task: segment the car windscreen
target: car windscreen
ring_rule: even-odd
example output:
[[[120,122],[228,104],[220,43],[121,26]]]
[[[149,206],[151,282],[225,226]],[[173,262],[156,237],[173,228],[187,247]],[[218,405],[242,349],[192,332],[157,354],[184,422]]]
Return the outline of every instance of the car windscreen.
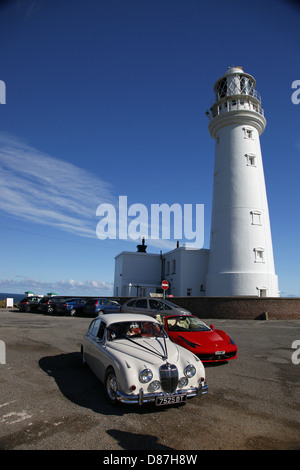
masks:
[[[183,316],[176,316],[170,317],[166,319],[167,327],[169,331],[176,331],[181,332],[185,331],[190,332],[209,331],[210,329],[206,324],[196,317],[190,317],[185,315]]]
[[[111,324],[109,326],[107,329],[108,340],[112,341],[118,339],[130,338],[134,339],[139,337],[143,338],[148,337],[164,337],[164,331],[163,326],[155,322],[147,321],[134,321],[136,320],[128,322],[119,322]]]

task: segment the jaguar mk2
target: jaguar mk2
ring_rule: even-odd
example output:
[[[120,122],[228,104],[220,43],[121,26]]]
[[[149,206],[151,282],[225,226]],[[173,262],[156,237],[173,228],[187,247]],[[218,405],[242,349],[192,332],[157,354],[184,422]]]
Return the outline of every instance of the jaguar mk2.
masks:
[[[98,317],[92,321],[83,339],[81,347],[82,362],[88,365],[104,385],[105,394],[108,401],[112,404],[123,403],[141,405],[153,401],[157,406],[184,402],[189,398],[206,394],[209,389],[205,379],[205,369],[200,359],[188,350],[170,341],[161,324],[152,317],[141,314],[106,314]]]

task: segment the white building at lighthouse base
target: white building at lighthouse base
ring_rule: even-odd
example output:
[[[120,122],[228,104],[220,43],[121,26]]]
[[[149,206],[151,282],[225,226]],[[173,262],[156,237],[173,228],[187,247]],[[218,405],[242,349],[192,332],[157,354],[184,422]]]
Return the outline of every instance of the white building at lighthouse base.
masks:
[[[205,295],[205,279],[208,267],[208,249],[199,249],[182,246],[163,254],[157,254],[142,252],[122,252],[115,257],[114,296],[119,297],[125,296],[125,297],[148,296],[154,293],[162,293],[161,283],[163,279],[167,280],[169,284],[168,295],[179,296],[201,296]]]

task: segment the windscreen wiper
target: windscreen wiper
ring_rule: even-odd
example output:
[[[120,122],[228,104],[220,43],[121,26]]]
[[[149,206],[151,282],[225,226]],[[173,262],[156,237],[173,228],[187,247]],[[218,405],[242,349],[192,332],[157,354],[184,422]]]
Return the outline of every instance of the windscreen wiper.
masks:
[[[164,335],[165,353],[166,354],[162,354],[155,350],[149,348],[142,344],[137,342],[131,338],[125,335],[118,333],[118,337],[125,339],[139,346],[160,357],[164,360],[168,359],[167,358],[167,351],[165,337]]]

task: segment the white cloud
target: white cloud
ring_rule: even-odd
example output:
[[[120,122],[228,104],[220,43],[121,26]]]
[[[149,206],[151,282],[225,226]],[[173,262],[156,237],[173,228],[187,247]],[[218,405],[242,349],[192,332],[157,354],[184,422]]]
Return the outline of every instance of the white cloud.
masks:
[[[95,212],[98,204],[105,202],[113,202],[110,184],[89,172],[72,164],[47,155],[10,136],[0,134],[0,184],[1,188],[0,209],[5,212],[22,219],[41,224],[50,225],[59,229],[84,237],[96,238],[95,228],[96,224]]]

